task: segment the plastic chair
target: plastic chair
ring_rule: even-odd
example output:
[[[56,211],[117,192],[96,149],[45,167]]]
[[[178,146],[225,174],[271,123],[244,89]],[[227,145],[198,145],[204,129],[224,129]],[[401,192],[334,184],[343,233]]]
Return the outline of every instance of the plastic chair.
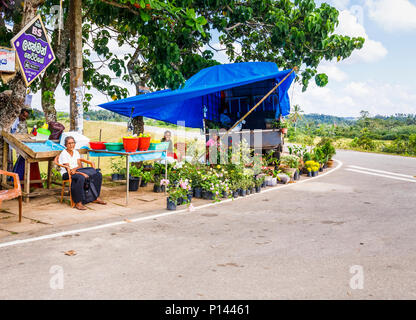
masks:
[[[72,182],[70,170],[69,166],[64,166],[66,165],[59,164],[59,155],[57,155],[54,159],[54,164],[58,166],[66,169],[69,177],[67,180],[62,180],[62,185],[60,202],[62,203],[63,201],[64,194],[65,190],[65,186],[67,182],[68,184],[69,189],[70,205],[72,209],[75,205],[75,204],[72,199],[71,188],[71,182]],[[88,164],[92,167],[94,167],[94,166],[93,162],[81,158],[80,161]]]
[[[2,201],[6,200],[10,200],[18,197],[19,205],[19,222],[21,222],[22,218],[22,193],[21,189],[20,180],[18,174],[9,172],[8,171],[0,170],[0,175],[5,175],[13,177],[14,183],[14,188],[12,189],[4,190],[0,190],[0,208],[1,206]]]

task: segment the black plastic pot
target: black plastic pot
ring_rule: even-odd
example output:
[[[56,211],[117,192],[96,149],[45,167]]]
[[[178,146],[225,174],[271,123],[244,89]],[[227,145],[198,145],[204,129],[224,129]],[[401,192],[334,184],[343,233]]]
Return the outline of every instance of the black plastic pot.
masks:
[[[320,167],[319,170],[319,172],[323,172],[323,167]]]
[[[117,181],[120,180],[120,175],[116,173],[115,173],[111,175],[111,177],[113,181]]]
[[[250,191],[251,194],[254,194],[256,192],[256,188],[254,187],[252,187]]]
[[[155,183],[153,189],[154,192],[158,193],[162,192],[161,187],[158,183]]]
[[[237,191],[233,191],[233,198],[237,198],[239,196],[239,192]]]
[[[189,193],[187,197],[188,203],[191,203],[192,199],[193,198],[192,193]]]
[[[210,191],[208,191],[202,190],[202,198],[208,200],[213,200],[213,193]]]
[[[195,198],[202,198],[202,188],[200,187],[196,187],[194,190],[194,194]]]
[[[228,198],[228,193],[224,191],[222,193],[222,198]]]
[[[240,189],[240,194],[239,192],[240,196],[244,196],[243,197],[247,195],[246,190]]]
[[[311,171],[308,171],[307,175],[308,177],[312,177],[313,175]]]
[[[176,210],[176,204],[168,198],[167,199],[167,210]]]
[[[142,179],[140,186],[141,187],[146,187],[148,183],[143,181]]]
[[[261,186],[261,188],[265,188],[266,187],[266,183],[264,180]]]
[[[129,180],[129,191],[137,191],[139,186],[139,179],[141,178],[135,177],[130,177]]]
[[[260,193],[261,191],[261,186],[256,186],[255,189],[256,193]]]
[[[297,171],[295,171],[293,179],[296,180],[300,179],[299,178],[299,172]]]
[[[177,204],[178,206],[183,204],[184,200],[181,196],[180,198],[177,199]]]

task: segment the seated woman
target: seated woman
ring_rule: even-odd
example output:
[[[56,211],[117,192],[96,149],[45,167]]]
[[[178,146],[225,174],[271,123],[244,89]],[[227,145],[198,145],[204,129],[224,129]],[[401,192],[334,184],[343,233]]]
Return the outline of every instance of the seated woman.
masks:
[[[168,130],[164,132],[164,136],[161,140],[161,142],[169,142],[168,150],[167,156],[170,157],[175,158],[173,159],[178,159],[177,155],[174,152],[173,143],[171,139],[171,132]]]
[[[71,195],[72,199],[75,204],[75,208],[79,210],[86,210],[85,204],[92,201],[92,202],[105,205],[106,203],[99,198],[102,180],[102,174],[96,171],[94,166],[91,168],[82,168],[82,162],[86,162],[86,160],[82,159],[79,153],[75,148],[75,140],[72,136],[65,137],[65,147],[67,148],[60,153],[58,162],[61,166],[61,173],[63,180],[68,180],[71,175]],[[89,192],[89,196],[86,196],[86,190],[85,186],[87,181],[89,181],[91,190],[95,189],[94,192]]]

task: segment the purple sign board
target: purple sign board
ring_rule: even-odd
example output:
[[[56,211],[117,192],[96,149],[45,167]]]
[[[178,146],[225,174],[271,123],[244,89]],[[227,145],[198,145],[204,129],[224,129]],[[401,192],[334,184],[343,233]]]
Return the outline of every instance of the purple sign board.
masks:
[[[39,14],[27,24],[11,41],[12,45],[16,51],[16,53],[20,67],[20,69],[27,86],[29,86],[51,63],[56,59],[47,37],[46,31],[40,16]]]

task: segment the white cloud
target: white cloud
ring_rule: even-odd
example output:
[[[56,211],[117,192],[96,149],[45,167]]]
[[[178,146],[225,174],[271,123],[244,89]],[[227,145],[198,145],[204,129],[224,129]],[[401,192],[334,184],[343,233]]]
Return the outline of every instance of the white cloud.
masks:
[[[366,0],[365,4],[368,10],[368,16],[386,30],[391,32],[404,30],[411,31],[416,29],[416,4],[415,4],[408,0],[376,0],[378,1],[370,0]]]
[[[362,24],[359,23],[357,17],[347,10],[340,11],[339,20],[339,24],[335,31],[335,33],[343,35],[347,35],[353,37],[363,37],[365,41],[363,48],[360,50],[355,50],[350,57],[346,60],[350,63],[359,62],[373,62],[378,61],[385,57],[388,52],[381,42],[370,39],[369,38]]]
[[[335,63],[323,62],[318,68],[318,73],[324,73],[328,75],[329,79],[329,81],[335,81],[340,82],[345,81],[348,77],[348,75],[344,72],[340,70],[336,65],[335,67]]]
[[[346,9],[350,2],[349,0],[330,0],[325,2],[336,8],[339,10],[343,10]]]
[[[351,81],[344,87],[337,87],[329,85],[323,88],[318,87],[314,84],[308,88],[306,92],[302,94],[300,85],[296,85],[294,94],[292,104],[299,104],[306,113],[320,113],[341,116],[349,116],[358,117],[361,110],[367,110],[373,115],[380,114],[385,115],[389,115],[397,113],[416,113],[416,95],[411,87],[395,84],[391,84],[371,81],[367,82]]]

